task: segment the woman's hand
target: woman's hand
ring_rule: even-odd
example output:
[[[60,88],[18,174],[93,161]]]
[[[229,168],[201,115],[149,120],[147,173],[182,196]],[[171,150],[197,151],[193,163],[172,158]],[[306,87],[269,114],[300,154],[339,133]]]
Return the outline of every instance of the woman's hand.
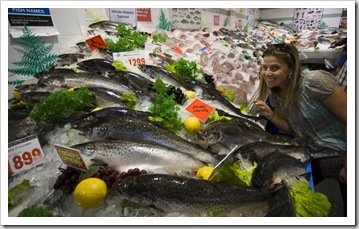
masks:
[[[263,116],[269,120],[271,121],[273,118],[275,113],[272,110],[266,103],[260,100],[255,100],[254,102],[253,100],[254,107],[254,111]]]

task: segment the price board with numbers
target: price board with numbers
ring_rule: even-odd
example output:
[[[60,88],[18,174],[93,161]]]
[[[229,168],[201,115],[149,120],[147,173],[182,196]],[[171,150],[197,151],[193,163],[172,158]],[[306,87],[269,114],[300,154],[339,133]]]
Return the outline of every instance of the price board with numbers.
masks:
[[[9,174],[18,174],[25,171],[29,170],[43,162],[45,158],[39,142],[36,135],[33,135],[11,142],[8,145],[8,170]]]
[[[124,52],[118,52],[113,54],[114,58],[114,60],[119,60],[125,65],[129,65],[135,67],[136,67],[139,65],[141,65],[146,64],[145,53],[145,51],[143,50],[136,50],[138,51]]]

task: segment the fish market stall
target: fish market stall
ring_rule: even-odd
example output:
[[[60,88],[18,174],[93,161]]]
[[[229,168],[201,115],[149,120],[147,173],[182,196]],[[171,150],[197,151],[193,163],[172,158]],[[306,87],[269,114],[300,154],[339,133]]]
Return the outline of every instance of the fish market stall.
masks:
[[[251,111],[251,105],[257,94],[262,51],[267,44],[258,38],[264,34],[253,29],[245,30],[227,28],[187,31],[148,27],[133,28],[125,24],[108,20],[92,22],[82,39],[77,41],[57,56],[42,52],[43,62],[49,62],[47,69],[32,74],[34,83],[24,81],[15,86],[14,97],[9,100],[9,176],[8,216],[109,217],[148,217],[201,216],[249,217],[282,216],[288,217],[327,216],[332,206],[325,194],[314,192],[306,176],[307,152],[291,137],[266,132],[263,124],[267,121]],[[49,50],[52,46],[48,46],[31,31],[31,27],[24,26],[22,39],[25,56],[22,61],[32,64],[31,51],[27,42],[32,41],[40,50]],[[87,41],[98,37],[102,38],[104,47],[94,47]]]

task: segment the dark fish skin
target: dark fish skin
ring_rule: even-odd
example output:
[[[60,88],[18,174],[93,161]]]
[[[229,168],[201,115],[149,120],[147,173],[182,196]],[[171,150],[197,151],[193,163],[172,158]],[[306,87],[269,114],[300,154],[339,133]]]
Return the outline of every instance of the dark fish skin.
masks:
[[[178,212],[199,214],[203,213],[207,213],[215,215],[226,215],[231,210],[239,207],[246,206],[260,202],[267,202],[268,197],[266,193],[254,187],[233,185],[226,183],[212,182],[204,180],[199,180],[192,178],[160,174],[145,174],[147,175],[132,176],[121,180],[116,187],[116,190],[127,199],[143,206],[153,206],[166,212]]]
[[[196,138],[201,144],[205,146],[209,146],[214,145],[218,143],[228,148],[233,148],[235,144],[240,147],[249,143],[255,142],[266,141],[277,144],[288,144],[290,141],[290,139],[278,137],[267,132],[255,123],[249,120],[237,117],[236,119],[230,121],[220,122],[216,122],[207,124],[197,133]]]
[[[232,103],[222,96],[220,92],[210,85],[209,84],[198,81],[191,81],[189,82],[193,85],[199,86],[202,90],[202,93],[200,97],[200,98],[210,100],[216,100],[231,111],[240,116],[241,117],[253,118],[253,116],[247,115],[241,112],[240,108],[237,107],[232,104]]]
[[[121,94],[120,94],[115,91],[109,89],[103,88],[89,88],[89,89],[93,94],[95,98],[94,104],[95,103],[97,107],[101,108],[110,107],[123,107],[130,108],[129,102],[127,101],[123,101],[121,98]]]
[[[156,98],[157,94],[156,95],[155,91],[151,90],[153,82],[145,77],[139,74],[133,72],[127,71],[116,71],[111,73],[110,74],[109,72],[108,77],[113,79],[119,82],[124,85],[128,85],[136,94],[136,96],[147,96],[151,98]]]
[[[34,84],[29,84],[17,85],[14,90],[15,91],[20,93],[37,92],[47,92],[48,90],[48,88],[44,85],[38,84],[40,83],[36,83]]]
[[[305,163],[301,162],[293,157],[282,153],[277,152],[273,152],[265,156],[262,160],[257,166],[253,173],[251,182],[254,187],[262,188],[268,190],[274,188],[276,184],[280,184],[284,180],[288,178],[294,178],[294,177],[298,178],[302,175],[307,173],[305,169]]]
[[[127,93],[134,93],[125,85],[121,85],[116,81],[107,77],[103,76],[99,74],[88,72],[82,72],[78,73],[72,72],[68,72],[64,74],[49,75],[45,75],[40,78],[38,82],[47,86],[52,87],[62,88],[64,87],[68,88],[73,87],[78,87],[85,86],[89,88],[98,87],[110,89],[120,93],[126,92]]]
[[[88,59],[77,63],[78,69],[89,72],[92,72],[102,74],[110,72],[112,72],[116,69],[114,68],[116,67],[112,66],[112,62],[106,59],[96,58],[92,59]]]
[[[52,93],[50,92],[29,92],[25,93],[21,93],[21,100],[25,103],[31,107],[34,107],[36,103],[41,103],[42,99],[50,95]]]
[[[33,76],[38,79],[45,77],[47,78],[50,77],[60,76],[66,74],[70,74],[75,73],[72,69],[64,68],[52,68],[35,74]]]
[[[85,127],[83,131],[84,136],[92,140],[102,140],[107,139],[126,140],[141,141],[163,146],[172,149],[177,150],[183,153],[188,154],[207,164],[209,163],[216,164],[219,160],[212,154],[198,145],[188,141],[167,130],[158,127],[147,121],[143,121],[136,118],[127,116],[120,119],[113,120],[108,120]]]
[[[237,150],[235,152],[232,157],[236,157],[240,154],[243,158],[250,160],[253,164],[254,161],[259,162],[267,155],[273,152],[277,151],[284,154],[291,156],[301,161],[301,162],[305,162],[307,160],[306,157],[306,151],[304,147],[305,146],[288,145],[278,144],[274,144],[267,142],[264,141],[260,142],[254,142],[246,144],[241,147]]]
[[[107,108],[103,108],[100,110],[94,111],[82,116],[73,122],[71,124],[72,128],[81,130],[83,131],[86,126],[101,122],[105,120],[108,120],[112,118],[120,118],[127,116],[136,117],[140,119],[147,120],[148,120],[148,116],[152,114],[149,112],[132,110],[127,108],[121,107],[109,107]]]
[[[151,65],[139,65],[138,68],[143,72],[156,79],[158,78],[162,78],[162,79],[165,83],[166,81],[173,86],[178,87],[182,87],[186,89],[186,90],[190,90],[195,91],[195,90],[194,86],[181,79],[176,75],[175,74],[164,69],[163,68]]]
[[[84,54],[76,53],[65,53],[67,54],[62,54],[58,55],[58,61],[57,59],[56,63],[62,65],[60,66],[70,65],[78,62],[80,58],[81,59],[82,59],[86,56]]]
[[[112,62],[114,61],[113,56],[113,51],[106,49],[102,48],[98,47],[100,48],[97,48],[97,53],[98,51],[100,55],[105,59]]]
[[[89,25],[89,28],[95,29],[108,30],[116,30],[117,26],[118,26],[119,22],[111,21],[98,21],[100,22],[96,22]]]
[[[265,217],[296,217],[296,214],[293,203],[292,203],[288,187],[284,185],[284,186],[272,194],[274,198],[270,198],[268,201],[269,208],[267,213],[266,213]]]

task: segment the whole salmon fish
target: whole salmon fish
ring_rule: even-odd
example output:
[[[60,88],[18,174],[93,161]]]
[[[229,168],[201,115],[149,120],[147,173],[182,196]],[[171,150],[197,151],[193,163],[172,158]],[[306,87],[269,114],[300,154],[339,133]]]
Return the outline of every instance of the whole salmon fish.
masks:
[[[124,116],[120,119],[112,119],[86,126],[83,130],[84,136],[93,140],[114,139],[136,141],[141,141],[166,147],[190,155],[195,158],[209,164],[215,164],[220,160],[215,155],[196,144],[188,141],[165,129],[156,126],[147,121],[144,121],[134,117]]]
[[[188,214],[190,216],[201,216],[205,215],[210,216],[227,216],[232,211],[241,208],[241,216],[253,216],[248,209],[255,204],[257,209],[262,208],[265,213],[268,208],[268,197],[266,193],[257,188],[246,186],[241,186],[225,183],[212,182],[204,180],[198,180],[194,178],[163,174],[149,174],[144,175],[128,177],[120,181],[115,189],[125,198],[143,206],[151,206],[161,210],[166,213],[177,212]]]
[[[188,155],[175,150],[160,146],[136,141],[115,140],[113,141],[100,141],[83,143],[71,146],[71,148],[78,149],[85,159],[85,163],[89,166],[93,164],[105,164],[121,172],[126,171],[129,169],[137,168],[146,170],[149,173],[153,173],[157,172],[162,173],[175,174],[181,171],[195,171],[205,165],[201,162]]]

